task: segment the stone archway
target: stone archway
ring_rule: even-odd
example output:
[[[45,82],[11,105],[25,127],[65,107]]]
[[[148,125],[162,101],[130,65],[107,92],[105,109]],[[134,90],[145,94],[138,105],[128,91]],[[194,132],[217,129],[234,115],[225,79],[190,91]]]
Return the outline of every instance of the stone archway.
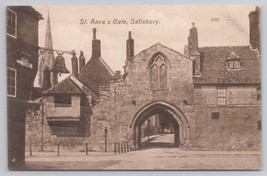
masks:
[[[137,112],[133,118],[130,127],[133,131],[133,138],[135,149],[140,148],[141,144],[141,125],[150,117],[157,114],[167,114],[167,116],[170,120],[174,127],[174,146],[177,147],[182,147],[186,144],[188,143],[189,137],[189,124],[187,119],[183,112],[181,111],[179,107],[176,106],[163,101],[156,101],[146,105]]]

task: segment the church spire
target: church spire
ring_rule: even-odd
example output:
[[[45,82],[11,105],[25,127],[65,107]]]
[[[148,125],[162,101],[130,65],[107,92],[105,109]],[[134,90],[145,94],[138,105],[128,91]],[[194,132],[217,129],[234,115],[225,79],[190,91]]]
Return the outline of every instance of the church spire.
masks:
[[[45,48],[53,49],[52,36],[51,31],[51,27],[50,20],[49,9],[48,11],[48,15],[46,28],[45,41]]]
[[[48,67],[50,71],[54,66],[55,61],[55,57],[53,51],[49,50],[45,50],[43,54],[43,57],[40,58],[39,66],[38,71],[38,82],[41,87],[43,84],[44,79],[43,78],[43,69],[46,67]],[[53,49],[52,35],[51,28],[49,11],[48,9],[47,23],[46,25],[45,42],[45,48],[49,49]],[[50,82],[51,80],[51,85],[53,86],[58,83],[57,75],[59,75],[55,72],[51,72],[50,75],[51,77]]]
[[[51,28],[50,20],[49,9],[48,11],[48,15],[46,28],[45,41],[45,48],[52,49],[53,49],[52,37]],[[49,69],[53,68],[55,59],[54,55],[52,51],[46,51],[44,55],[44,65],[46,65],[50,68]]]

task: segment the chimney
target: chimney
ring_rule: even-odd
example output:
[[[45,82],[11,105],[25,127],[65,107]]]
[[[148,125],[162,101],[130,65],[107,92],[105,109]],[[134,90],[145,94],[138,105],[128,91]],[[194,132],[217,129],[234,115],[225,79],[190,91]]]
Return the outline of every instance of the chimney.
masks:
[[[127,60],[133,56],[134,56],[134,39],[132,39],[131,32],[132,31],[129,31],[128,36],[128,38],[126,42],[126,56]]]
[[[253,49],[258,49],[260,53],[261,49],[261,22],[260,8],[258,7],[256,7],[255,11],[250,12],[249,15],[250,34],[250,44]]]
[[[85,58],[83,54],[83,51],[80,51],[79,62],[79,71],[80,73],[82,69],[85,65]]]
[[[92,47],[92,57],[93,59],[97,59],[97,58],[101,57],[101,41],[96,39],[96,28],[93,28],[93,32]]]
[[[196,26],[195,28],[195,24],[196,23],[192,22],[192,26],[190,30],[189,31],[188,43],[188,47],[189,53],[198,53],[198,34]]]
[[[49,66],[45,66],[43,70],[43,78],[42,87],[42,91],[44,91],[48,90],[51,86],[50,75],[50,71],[48,67]]]
[[[193,61],[193,74],[196,78],[197,77],[201,76],[201,62],[200,53],[198,51],[198,34],[196,26],[195,28],[195,24],[193,21],[191,29],[189,30],[188,45],[187,51],[190,57]]]
[[[76,54],[77,53],[73,52],[71,60],[72,64],[72,75],[77,78],[78,76],[78,60],[76,56]]]

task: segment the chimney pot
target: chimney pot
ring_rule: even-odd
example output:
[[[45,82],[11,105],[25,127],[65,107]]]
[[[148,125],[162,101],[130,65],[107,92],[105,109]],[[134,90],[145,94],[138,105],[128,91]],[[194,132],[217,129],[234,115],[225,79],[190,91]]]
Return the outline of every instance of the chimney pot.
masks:
[[[96,39],[96,28],[93,28],[93,39]]]
[[[85,65],[85,58],[83,54],[83,51],[80,51],[79,62],[79,71],[81,72],[82,69]]]
[[[95,59],[99,59],[97,58],[101,57],[101,41],[96,39],[96,28],[93,28],[93,33],[92,48],[92,58]]]
[[[78,60],[76,56],[76,54],[74,51],[72,58],[71,57],[72,65],[72,74],[74,77],[78,77]]]

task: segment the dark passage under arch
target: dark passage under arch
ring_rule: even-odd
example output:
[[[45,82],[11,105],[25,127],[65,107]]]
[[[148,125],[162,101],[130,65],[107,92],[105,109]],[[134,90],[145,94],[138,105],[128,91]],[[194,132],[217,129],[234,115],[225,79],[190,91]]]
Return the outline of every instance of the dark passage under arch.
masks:
[[[186,118],[182,112],[176,107],[173,106],[168,103],[164,102],[153,102],[145,106],[139,111],[136,114],[132,121],[131,126],[133,130],[133,138],[136,149],[140,149],[149,147],[180,147],[182,141],[187,138],[187,133],[188,123]],[[161,135],[166,135],[166,131],[161,131],[163,130],[167,130],[167,133],[171,133],[173,135],[173,139],[172,142],[150,142],[148,139],[146,142],[142,142],[143,137],[144,139],[143,132],[143,127],[146,122],[147,124],[147,120],[151,118],[153,116],[161,117],[160,118],[161,124],[159,128],[161,128],[161,130],[159,134],[159,138],[162,138]],[[154,138],[149,139],[152,141],[153,139]],[[166,125],[168,129],[166,129]]]

